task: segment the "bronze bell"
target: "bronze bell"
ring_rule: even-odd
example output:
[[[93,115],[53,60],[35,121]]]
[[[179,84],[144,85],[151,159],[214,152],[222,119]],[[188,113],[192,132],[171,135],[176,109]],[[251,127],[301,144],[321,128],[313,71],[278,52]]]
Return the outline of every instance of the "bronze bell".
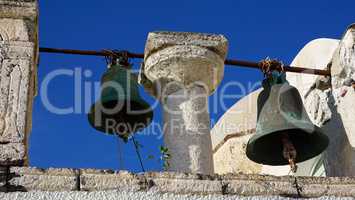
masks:
[[[143,129],[151,123],[153,116],[153,112],[149,104],[147,103],[139,96],[138,83],[136,78],[128,67],[129,64],[125,62],[112,63],[102,77],[101,82],[102,91],[101,92],[101,98],[96,103],[92,105],[88,116],[88,120],[92,127],[101,132],[118,135],[124,138],[128,137],[131,134]]]
[[[310,120],[305,110],[299,93],[296,88],[290,85],[286,82],[273,84],[264,81],[263,86],[263,90],[258,97],[258,115],[255,135],[248,141],[246,152],[248,158],[258,163],[268,165],[281,165],[292,164],[287,156],[292,155],[295,163],[304,161],[312,158],[323,152],[327,147],[329,143],[328,137],[322,133],[321,129],[313,124]],[[292,152],[285,156],[290,146]]]

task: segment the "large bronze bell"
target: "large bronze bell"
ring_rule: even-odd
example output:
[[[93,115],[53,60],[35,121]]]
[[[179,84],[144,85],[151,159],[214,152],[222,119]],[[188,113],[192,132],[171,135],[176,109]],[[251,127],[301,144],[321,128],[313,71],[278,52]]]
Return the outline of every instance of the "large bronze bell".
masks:
[[[153,112],[149,104],[144,101],[140,96],[139,93],[137,80],[131,72],[124,64],[120,63],[110,64],[108,69],[101,78],[101,98],[96,103],[92,105],[88,116],[88,120],[92,127],[93,127],[99,131],[111,134],[115,134],[121,136],[127,136],[144,128],[151,123],[153,116]]]
[[[263,85],[264,89],[259,95],[258,100],[258,113],[256,131],[255,135],[249,140],[246,151],[247,157],[257,163],[269,165],[282,165],[291,164],[289,160],[285,157],[285,141],[292,145],[297,152],[294,152],[294,159],[295,163],[304,161],[314,157],[321,153],[327,148],[329,141],[327,136],[322,133],[321,129],[313,124],[310,120],[305,110],[299,93],[296,88],[291,86],[287,82],[275,84],[271,84],[264,81]]]

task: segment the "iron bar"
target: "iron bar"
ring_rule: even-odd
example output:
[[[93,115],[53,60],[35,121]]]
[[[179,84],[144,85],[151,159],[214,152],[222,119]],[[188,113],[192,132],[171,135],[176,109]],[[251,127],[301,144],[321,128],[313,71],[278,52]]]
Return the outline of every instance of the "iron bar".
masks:
[[[40,52],[49,53],[56,53],[69,54],[80,55],[101,56],[109,56],[113,54],[111,54],[104,50],[100,51],[86,50],[62,49],[54,48],[46,48],[42,47],[38,49]],[[286,72],[291,72],[309,74],[317,75],[330,76],[330,70],[326,70],[312,69],[302,67],[286,66],[286,65],[283,67]],[[236,66],[243,67],[258,69],[260,69],[260,65],[259,62],[255,62],[242,60],[238,60],[226,59],[225,62],[226,65]],[[126,51],[129,58],[140,58],[140,59],[144,58],[144,54],[134,53]]]

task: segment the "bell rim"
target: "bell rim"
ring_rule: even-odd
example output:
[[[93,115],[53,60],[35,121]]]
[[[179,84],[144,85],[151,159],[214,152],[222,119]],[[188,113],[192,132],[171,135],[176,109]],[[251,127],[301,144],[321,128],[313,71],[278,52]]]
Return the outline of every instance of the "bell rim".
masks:
[[[290,128],[281,129],[276,132],[267,132],[260,134],[255,133],[249,140],[246,149],[246,154],[248,158],[250,160],[260,164],[266,165],[277,166],[284,165],[288,165],[288,161],[284,158],[281,162],[273,160],[258,159],[257,157],[258,157],[253,151],[255,144],[254,144],[256,140],[269,136],[273,134],[279,134],[279,132],[285,131],[287,130],[291,132],[293,132],[290,130],[300,130],[303,132],[313,136],[315,138],[322,141],[321,144],[324,144],[319,148],[315,148],[317,151],[312,154],[308,154],[307,156],[302,156],[301,159],[297,159],[296,162],[297,163],[303,162],[323,153],[329,145],[329,137],[325,134],[323,132],[320,127],[316,126],[317,125],[312,125],[313,128],[307,129],[296,128],[288,129]],[[314,144],[317,145],[321,145],[319,144]],[[297,133],[292,133],[295,134]],[[280,154],[282,153],[281,151]]]
[[[95,103],[91,105],[89,113],[87,115],[89,124],[90,124],[92,128],[103,134],[111,136],[121,136],[124,134],[121,134],[113,132],[109,132],[105,131],[105,128],[102,129],[94,125],[93,121],[91,120],[90,116],[95,116],[95,109],[92,108],[94,108],[98,105],[100,100]],[[133,134],[142,130],[149,126],[152,122],[153,121],[154,113],[150,106],[147,102],[143,101],[144,100],[140,101],[134,100],[136,101],[130,101],[136,103],[143,107],[145,109],[149,109],[149,110],[146,114],[149,119],[149,120],[146,121],[144,128],[141,128],[127,134],[129,135],[133,135]]]

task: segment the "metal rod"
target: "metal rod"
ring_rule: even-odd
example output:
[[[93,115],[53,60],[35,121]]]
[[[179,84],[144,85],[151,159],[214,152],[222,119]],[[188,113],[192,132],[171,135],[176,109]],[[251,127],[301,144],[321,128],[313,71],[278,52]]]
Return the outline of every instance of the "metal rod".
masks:
[[[64,49],[52,48],[48,48],[40,47],[39,50],[40,52],[49,53],[55,53],[70,54],[81,55],[102,56],[110,56],[110,54],[106,51],[102,51],[82,50]],[[286,66],[284,66],[284,70],[287,72],[291,72],[309,74],[328,76],[330,76],[330,70],[326,70],[312,69],[300,67]],[[260,67],[259,62],[253,62],[249,61],[239,60],[226,59],[225,62],[226,65],[229,65],[243,67],[258,69],[260,69]],[[129,52],[127,52],[129,58],[144,58],[144,54],[135,53]]]

